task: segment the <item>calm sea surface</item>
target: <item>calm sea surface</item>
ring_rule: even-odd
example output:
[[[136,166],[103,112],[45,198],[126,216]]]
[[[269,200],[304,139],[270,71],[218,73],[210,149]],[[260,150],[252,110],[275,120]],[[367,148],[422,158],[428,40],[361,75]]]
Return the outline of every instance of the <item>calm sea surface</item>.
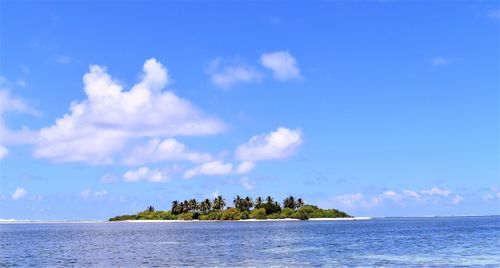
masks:
[[[364,221],[335,222],[327,221],[271,222],[201,222],[179,223],[64,223],[0,224],[0,266],[94,266],[98,267],[123,266],[127,267],[172,266],[232,267],[241,266],[273,267],[336,266],[404,266],[427,267],[471,266],[500,267],[500,217],[455,217],[445,218],[379,219]]]

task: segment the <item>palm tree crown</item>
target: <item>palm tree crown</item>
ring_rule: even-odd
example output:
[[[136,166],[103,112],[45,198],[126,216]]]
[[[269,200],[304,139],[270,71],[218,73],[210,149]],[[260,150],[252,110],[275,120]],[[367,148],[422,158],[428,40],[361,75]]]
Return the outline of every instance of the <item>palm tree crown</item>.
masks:
[[[226,205],[224,198],[220,195],[216,197],[213,202],[213,208],[217,210],[223,210]]]

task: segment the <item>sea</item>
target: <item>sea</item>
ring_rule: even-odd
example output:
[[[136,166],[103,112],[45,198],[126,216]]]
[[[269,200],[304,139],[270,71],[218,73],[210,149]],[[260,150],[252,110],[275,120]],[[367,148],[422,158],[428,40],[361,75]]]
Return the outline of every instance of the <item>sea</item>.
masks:
[[[275,221],[253,222],[244,221],[206,222],[165,222],[143,223],[126,222],[62,223],[0,223],[0,267],[28,266],[43,267],[500,267],[500,216],[483,217],[384,218],[354,221]]]

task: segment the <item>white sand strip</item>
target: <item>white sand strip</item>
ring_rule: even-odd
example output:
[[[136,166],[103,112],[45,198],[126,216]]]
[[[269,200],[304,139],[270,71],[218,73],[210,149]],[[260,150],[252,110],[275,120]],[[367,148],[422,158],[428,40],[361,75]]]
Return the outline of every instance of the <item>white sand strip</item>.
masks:
[[[118,222],[123,222],[144,223],[159,223],[182,222],[221,222],[218,220],[125,220],[123,221],[115,221]],[[368,220],[373,219],[370,217],[355,217],[351,218],[311,218],[307,220],[314,221],[345,221],[364,220]],[[237,222],[254,222],[285,221],[301,221],[298,219],[286,218],[284,219],[254,219],[236,220],[233,221]],[[223,220],[226,221],[231,221],[229,220]]]

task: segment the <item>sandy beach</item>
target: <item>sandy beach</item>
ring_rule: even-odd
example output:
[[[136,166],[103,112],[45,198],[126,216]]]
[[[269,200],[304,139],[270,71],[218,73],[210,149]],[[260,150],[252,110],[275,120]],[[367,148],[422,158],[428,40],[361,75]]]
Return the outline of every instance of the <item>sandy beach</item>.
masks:
[[[60,223],[69,223],[67,224],[76,223],[115,223],[110,221],[102,220],[67,221],[63,220],[23,220],[5,219],[0,220],[0,224],[15,224],[24,223],[28,224],[35,223],[33,224]],[[183,222],[187,223],[194,222],[222,222],[215,220],[126,220],[122,221],[115,221],[117,222],[140,223],[176,223]],[[374,219],[371,217],[355,217],[351,218],[313,218],[307,219],[310,221],[346,221],[367,220]],[[286,218],[284,219],[255,219],[235,220],[232,221],[236,222],[259,222],[282,221],[301,221],[300,219]]]
[[[126,220],[124,221],[116,221],[119,222],[126,222],[143,223],[158,222],[156,223],[175,222],[219,222],[221,221],[213,220]],[[352,218],[311,218],[307,220],[312,221],[347,221],[366,220],[370,220],[374,218],[370,217],[354,217]],[[300,219],[286,218],[284,219],[252,219],[238,220],[234,220],[234,222],[259,222],[282,221],[301,221]]]

